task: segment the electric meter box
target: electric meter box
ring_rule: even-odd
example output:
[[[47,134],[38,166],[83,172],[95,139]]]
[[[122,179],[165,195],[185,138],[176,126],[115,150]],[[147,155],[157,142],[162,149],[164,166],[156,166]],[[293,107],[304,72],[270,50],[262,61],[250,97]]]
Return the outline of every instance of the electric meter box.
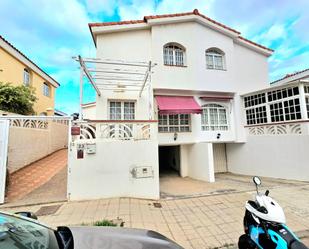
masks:
[[[134,167],[132,171],[132,174],[134,178],[148,178],[153,177],[153,170],[151,166],[142,166],[140,167]]]
[[[86,153],[89,154],[95,154],[96,152],[96,144],[94,143],[87,143],[86,146]]]

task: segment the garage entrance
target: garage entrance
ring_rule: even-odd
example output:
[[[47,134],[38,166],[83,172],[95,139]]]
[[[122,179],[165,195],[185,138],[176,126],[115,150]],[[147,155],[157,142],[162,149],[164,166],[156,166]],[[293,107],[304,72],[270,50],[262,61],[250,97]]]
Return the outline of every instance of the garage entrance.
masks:
[[[228,172],[227,165],[226,148],[226,144],[222,143],[214,143],[213,145],[213,149],[214,167],[214,172],[217,173],[221,173]]]
[[[160,177],[164,176],[165,175],[180,175],[180,146],[159,146],[159,169]]]

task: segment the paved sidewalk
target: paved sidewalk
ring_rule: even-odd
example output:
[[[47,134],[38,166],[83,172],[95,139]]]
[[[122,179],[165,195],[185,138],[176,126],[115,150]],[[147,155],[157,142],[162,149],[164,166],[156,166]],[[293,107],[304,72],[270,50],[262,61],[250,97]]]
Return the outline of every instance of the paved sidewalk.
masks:
[[[234,249],[239,237],[243,232],[242,222],[244,211],[244,205],[245,201],[253,197],[254,191],[249,192],[229,193],[200,197],[177,199],[163,199],[159,201],[144,200],[129,198],[117,198],[88,201],[59,203],[61,206],[55,214],[39,217],[39,220],[54,227],[60,225],[78,225],[104,219],[115,219],[118,217],[124,220],[126,227],[151,229],[159,232],[176,241],[187,249],[198,249],[227,247],[227,245],[234,245]],[[284,185],[271,189],[270,195],[273,197],[281,204],[285,211],[287,219],[287,223],[293,231],[309,235],[309,200],[308,196],[309,190],[309,183],[304,183],[300,185]],[[3,209],[6,211],[17,211],[26,210],[36,212],[42,206],[28,206],[30,207],[8,208]],[[159,202],[163,208],[158,208],[153,205],[154,202]],[[57,205],[55,204],[50,204],[44,206]],[[309,240],[304,240],[307,244]]]
[[[66,167],[67,163],[67,149],[63,149],[56,152],[15,172],[10,176],[9,186],[6,198],[6,203],[11,203],[16,201],[22,198],[26,198],[27,194],[46,183],[54,176],[59,172]],[[32,201],[29,198],[28,201]]]

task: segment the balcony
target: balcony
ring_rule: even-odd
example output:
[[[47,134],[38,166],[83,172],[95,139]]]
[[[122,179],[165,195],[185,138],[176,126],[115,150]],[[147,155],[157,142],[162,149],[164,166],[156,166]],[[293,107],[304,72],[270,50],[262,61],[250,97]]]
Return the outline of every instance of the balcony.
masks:
[[[157,120],[85,120],[83,121],[73,121],[73,127],[80,127],[80,135],[73,135],[71,140],[83,142],[84,141],[88,142],[91,141],[93,142],[98,141],[128,141],[151,140],[157,140]]]

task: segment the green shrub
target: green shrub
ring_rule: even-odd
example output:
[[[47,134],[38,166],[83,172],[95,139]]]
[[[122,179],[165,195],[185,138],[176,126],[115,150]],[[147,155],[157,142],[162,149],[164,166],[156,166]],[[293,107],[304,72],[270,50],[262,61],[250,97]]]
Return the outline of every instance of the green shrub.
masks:
[[[107,220],[103,220],[101,221],[96,221],[92,224],[95,226],[116,226],[118,225],[114,223],[111,221]]]
[[[33,105],[36,101],[37,99],[35,95],[35,91],[34,88],[29,87],[22,85],[18,86],[14,86],[9,83],[4,84],[0,82],[0,110],[11,112],[24,115],[32,115],[34,114]]]
[[[90,224],[84,223],[84,222],[80,225],[85,226],[113,226],[113,227],[118,225],[109,220],[99,220],[101,221],[96,221]]]

